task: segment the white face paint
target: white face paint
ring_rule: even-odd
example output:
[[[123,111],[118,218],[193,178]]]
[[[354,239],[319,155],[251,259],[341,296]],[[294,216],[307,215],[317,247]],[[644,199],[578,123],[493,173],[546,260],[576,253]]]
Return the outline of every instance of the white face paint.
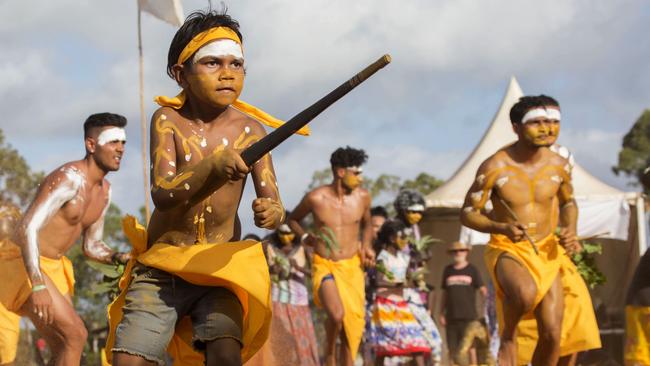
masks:
[[[229,39],[221,39],[209,43],[200,48],[195,54],[193,58],[193,63],[195,64],[203,58],[208,56],[215,57],[232,56],[239,59],[244,60],[243,51],[241,45],[234,41]]]
[[[415,204],[408,207],[407,208],[408,211],[419,212],[424,211],[424,206],[421,204]]]
[[[522,123],[525,123],[531,120],[538,118],[543,117],[550,120],[554,120],[561,121],[561,114],[559,110],[554,108],[533,108],[526,113],[522,119]]]
[[[99,135],[97,139],[98,145],[102,146],[107,143],[117,141],[126,142],[126,138],[125,129],[118,127],[112,127],[102,131]]]

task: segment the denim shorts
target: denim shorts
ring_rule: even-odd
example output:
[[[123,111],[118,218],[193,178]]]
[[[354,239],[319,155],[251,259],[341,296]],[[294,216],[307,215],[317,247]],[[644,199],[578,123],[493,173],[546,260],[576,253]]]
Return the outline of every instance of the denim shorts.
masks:
[[[140,356],[149,361],[164,364],[166,349],[173,335],[177,322],[185,316],[190,316],[192,323],[193,336],[192,341],[195,348],[200,351],[205,349],[205,342],[223,338],[232,338],[242,344],[243,309],[238,299],[230,290],[221,287],[201,286],[192,284],[164,271],[142,265],[136,264],[132,272],[132,279],[127,292],[123,309],[123,317],[116,330],[116,339],[112,351]]]

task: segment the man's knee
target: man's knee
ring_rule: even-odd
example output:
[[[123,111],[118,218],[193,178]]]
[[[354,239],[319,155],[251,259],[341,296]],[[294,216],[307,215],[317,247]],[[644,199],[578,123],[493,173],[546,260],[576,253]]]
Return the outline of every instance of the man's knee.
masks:
[[[554,322],[550,324],[545,324],[539,332],[540,341],[550,345],[553,345],[558,347],[560,346],[561,332],[561,321],[557,322]]]
[[[338,327],[341,327],[343,323],[344,313],[343,307],[339,307],[331,310],[328,315],[331,322]]]
[[[77,318],[72,320],[68,323],[61,327],[61,334],[63,343],[68,346],[79,347],[83,348],[87,340],[88,336],[88,332],[83,322],[80,318]]]

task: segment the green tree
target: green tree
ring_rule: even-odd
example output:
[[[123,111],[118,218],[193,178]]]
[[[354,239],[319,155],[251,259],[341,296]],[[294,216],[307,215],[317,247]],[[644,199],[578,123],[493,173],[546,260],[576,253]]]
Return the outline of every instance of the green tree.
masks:
[[[623,174],[634,179],[634,185],[638,185],[642,178],[644,169],[650,166],[650,109],[646,109],[637,120],[628,133],[624,136],[621,150],[618,157],[618,164],[612,168],[614,173],[618,175]],[[646,188],[645,193],[650,194]]]
[[[428,174],[428,173],[423,172],[418,174],[415,179],[405,181],[400,188],[403,189],[413,189],[419,191],[422,195],[427,195],[442,185],[444,181],[437,178]]]
[[[5,136],[0,128],[0,202],[10,202],[23,207],[32,200],[39,183],[45,175],[41,172],[33,172],[30,168],[25,159],[9,144],[5,140]]]

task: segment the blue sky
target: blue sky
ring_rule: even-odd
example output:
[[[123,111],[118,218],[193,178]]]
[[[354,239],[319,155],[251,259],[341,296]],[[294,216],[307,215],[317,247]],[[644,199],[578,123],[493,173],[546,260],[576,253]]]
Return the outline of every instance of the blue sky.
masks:
[[[274,156],[278,178],[286,206],[292,208],[304,192],[314,170],[326,167],[330,153],[341,144],[365,148],[370,156],[366,171],[370,178],[384,172],[410,178],[422,171],[447,179],[479,141],[497,108],[511,74],[517,77],[525,93],[554,95],[560,102],[564,113],[560,143],[571,148],[580,164],[608,184],[627,190],[626,181],[611,174],[623,136],[645,108],[650,107],[650,43],[644,39],[650,19],[650,7],[644,1],[504,1],[479,2],[467,0],[419,1],[245,1],[226,2],[231,15],[241,22],[248,73],[242,99],[286,120],[384,53],[391,53],[394,62],[315,120],[311,138],[296,137],[277,149]],[[138,72],[135,0],[102,2],[61,0],[28,2],[0,1],[0,108],[4,114],[0,124],[9,142],[23,154],[33,168],[50,171],[63,162],[83,157],[82,124],[88,114],[104,111],[124,114],[129,120],[127,153],[120,171],[109,176],[114,186],[114,200],[125,212],[133,212],[143,203],[138,102]],[[167,48],[176,29],[146,14],[143,18],[146,106],[148,117],[156,107],[151,100],[155,94],[174,94],[178,88],[165,74]],[[246,229],[252,230],[249,189],[240,210]],[[206,7],[207,1],[184,1],[185,13]]]

